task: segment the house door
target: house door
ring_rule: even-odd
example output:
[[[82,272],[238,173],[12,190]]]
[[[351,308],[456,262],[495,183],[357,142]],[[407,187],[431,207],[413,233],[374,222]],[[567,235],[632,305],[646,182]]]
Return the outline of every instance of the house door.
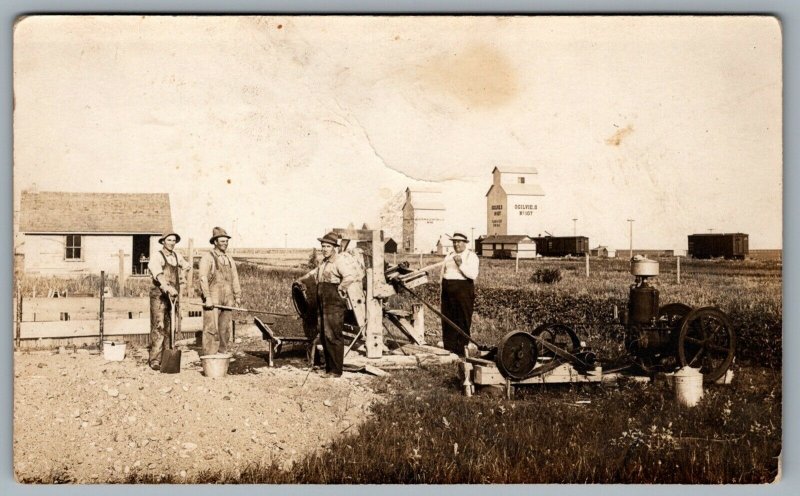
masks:
[[[142,275],[147,273],[147,265],[149,261],[150,253],[150,235],[133,235],[132,260],[132,273],[135,274]]]

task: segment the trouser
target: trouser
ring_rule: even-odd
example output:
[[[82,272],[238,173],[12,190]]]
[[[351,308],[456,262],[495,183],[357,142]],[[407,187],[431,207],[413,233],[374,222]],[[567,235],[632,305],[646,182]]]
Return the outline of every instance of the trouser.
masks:
[[[344,322],[345,302],[338,293],[338,283],[319,283],[318,288],[318,311],[321,322],[321,330],[320,334],[325,362],[326,372],[338,375],[342,374],[344,355],[344,339],[343,332]]]
[[[442,279],[441,308],[442,314],[455,323],[461,330],[470,335],[471,324],[475,295],[474,282],[470,280],[454,280]],[[469,344],[469,340],[450,325],[442,319],[442,335],[443,345],[445,349],[461,356],[464,356],[464,348]]]
[[[211,355],[219,353],[227,353],[229,344],[232,320],[232,311],[228,310],[221,310],[216,309],[203,311],[203,325],[202,348],[203,355]]]
[[[171,320],[170,312],[171,310],[169,297],[157,288],[150,292],[150,321],[151,325],[148,363],[151,365],[160,365],[163,350],[169,348],[169,344]]]
[[[220,353],[227,353],[229,345],[232,322],[232,311],[227,310],[216,309],[203,311],[203,326],[202,349],[204,355],[210,355]],[[232,291],[229,285],[224,283],[224,281],[215,281],[210,286],[210,302],[216,305],[232,306],[234,302]]]

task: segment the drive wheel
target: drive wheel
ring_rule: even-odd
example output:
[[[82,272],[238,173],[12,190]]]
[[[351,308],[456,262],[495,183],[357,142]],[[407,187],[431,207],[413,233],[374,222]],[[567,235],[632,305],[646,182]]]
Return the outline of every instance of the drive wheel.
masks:
[[[680,327],[680,332],[678,340],[678,358],[681,365],[699,368],[704,377],[704,382],[712,382],[720,378],[728,369],[733,361],[736,344],[736,335],[730,320],[725,313],[715,307],[705,307],[691,311],[684,319]]]

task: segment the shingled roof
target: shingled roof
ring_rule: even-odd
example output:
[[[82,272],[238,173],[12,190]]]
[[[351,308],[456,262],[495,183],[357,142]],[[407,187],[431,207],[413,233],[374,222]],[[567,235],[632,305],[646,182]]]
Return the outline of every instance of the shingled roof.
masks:
[[[28,234],[65,233],[88,234],[153,234],[173,231],[169,195],[165,193],[151,194],[129,193],[109,193],[21,192],[20,232]]]

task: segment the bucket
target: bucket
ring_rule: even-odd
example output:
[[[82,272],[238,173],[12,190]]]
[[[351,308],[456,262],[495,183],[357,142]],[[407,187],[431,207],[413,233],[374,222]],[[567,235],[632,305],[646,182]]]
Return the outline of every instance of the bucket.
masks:
[[[224,377],[227,373],[228,368],[231,356],[230,354],[216,354],[212,355],[205,355],[200,357],[204,375],[213,378]]]
[[[122,342],[107,341],[103,341],[103,356],[105,360],[110,361],[121,361],[124,359],[126,348],[126,343]]]
[[[673,379],[674,386],[678,403],[683,406],[690,407],[697,405],[703,395],[703,376],[698,369],[692,368],[687,366],[682,368],[675,372]]]

